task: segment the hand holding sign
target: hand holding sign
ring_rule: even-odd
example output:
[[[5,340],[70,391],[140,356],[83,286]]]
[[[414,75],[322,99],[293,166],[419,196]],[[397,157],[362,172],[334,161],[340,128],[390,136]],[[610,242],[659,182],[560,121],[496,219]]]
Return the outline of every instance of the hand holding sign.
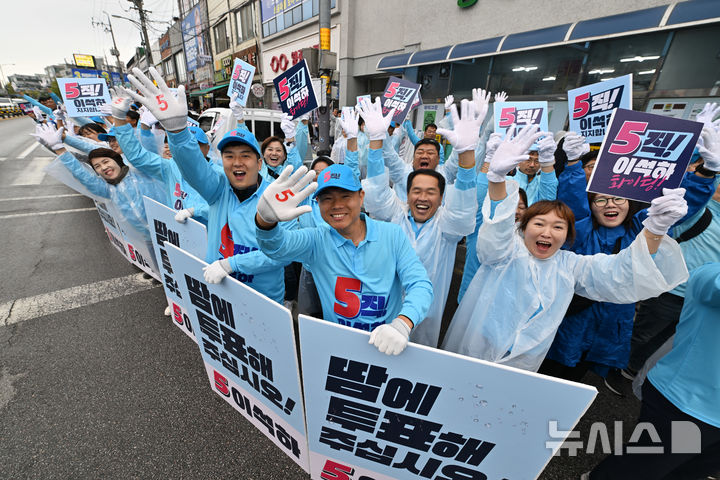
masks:
[[[261,219],[269,224],[291,220],[301,215],[312,211],[311,205],[298,206],[302,201],[313,193],[317,188],[317,183],[311,183],[315,176],[315,171],[308,171],[307,167],[301,166],[291,175],[293,165],[288,165],[274,182],[268,186],[262,195],[258,203],[257,212]]]
[[[688,208],[687,202],[684,198],[685,190],[684,188],[671,189],[663,188],[663,195],[652,200],[651,205],[647,210],[648,216],[643,222],[644,227],[653,234],[661,236],[665,235],[671,226],[687,214]]]
[[[720,112],[720,106],[716,103],[706,103],[702,111],[696,115],[696,121],[703,123],[706,126],[715,127],[713,120]],[[714,123],[720,122],[720,119],[719,121]]]
[[[244,109],[242,105],[237,102],[238,92],[234,92],[230,98],[229,107],[234,117],[236,118],[237,122],[242,122],[244,117]]]
[[[538,143],[538,154],[539,162],[541,167],[552,167],[555,162],[554,154],[557,147],[551,132],[542,132],[543,138]]]
[[[517,125],[512,125],[508,130],[505,140],[501,143],[492,158],[487,176],[490,182],[500,183],[505,181],[505,176],[521,162],[528,160],[529,156],[527,152],[529,148],[542,134],[539,130],[536,124],[526,126],[511,140],[509,140],[513,135]]]
[[[408,342],[411,329],[403,319],[398,317],[393,320],[390,324],[384,324],[377,327],[371,332],[370,338],[368,343],[377,347],[380,352],[389,355],[398,355],[404,350]]]
[[[450,130],[442,128],[437,129],[437,133],[447,138],[453,146],[454,150],[459,154],[471,150],[475,150],[479,139],[479,131],[482,124],[482,118],[476,117],[473,103],[465,99],[461,100],[461,108],[462,118],[459,118],[456,105],[451,105],[451,114],[453,121],[454,129]]]
[[[287,114],[283,114],[281,121],[281,128],[284,134],[286,140],[290,140],[295,138],[296,126],[295,122],[292,120],[291,116]]]
[[[137,68],[132,69],[135,75],[128,75],[128,80],[142,93],[140,94],[127,90],[130,96],[147,107],[167,131],[178,132],[187,127],[187,106],[184,85],[179,85],[176,98],[172,93],[161,76],[154,67],[150,67],[149,72],[156,82],[157,86]]]
[[[384,140],[387,134],[387,130],[395,113],[395,108],[391,109],[385,117],[382,113],[382,106],[379,97],[376,97],[375,102],[371,103],[364,99],[360,103],[359,108],[360,114],[364,120],[366,131],[370,140]]]
[[[222,259],[216,261],[209,265],[203,268],[203,274],[204,278],[208,283],[215,284],[219,283],[227,276],[232,272],[229,261],[228,259]]]

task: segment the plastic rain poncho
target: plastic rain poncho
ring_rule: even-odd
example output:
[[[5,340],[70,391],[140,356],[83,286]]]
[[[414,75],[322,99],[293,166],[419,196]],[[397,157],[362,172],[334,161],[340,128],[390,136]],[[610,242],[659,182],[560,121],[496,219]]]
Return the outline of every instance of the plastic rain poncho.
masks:
[[[472,233],[477,205],[475,190],[475,169],[461,169],[456,184],[446,186],[444,201],[432,218],[421,225],[417,225],[410,216],[408,204],[400,201],[389,185],[389,180],[381,158],[377,158],[380,174],[372,175],[378,170],[372,168],[375,161],[374,156],[379,156],[380,150],[370,150],[368,174],[371,176],[361,182],[365,193],[364,207],[372,217],[400,225],[426,270],[433,286],[433,301],[423,322],[412,330],[409,341],[437,348],[442,318],[453,274],[457,244],[466,235]]]
[[[644,235],[639,235],[631,245],[616,255],[599,254],[586,256],[563,250],[544,260],[533,257],[516,231],[514,218],[518,199],[517,182],[507,181],[508,196],[497,204],[493,215],[491,201],[486,197],[483,207],[484,222],[478,233],[477,252],[481,264],[452,320],[443,345],[443,349],[485,360],[536,372],[550,346],[574,293],[599,301],[629,303],[657,296],[686,280],[688,273],[678,244],[665,235],[655,257],[650,255]]]

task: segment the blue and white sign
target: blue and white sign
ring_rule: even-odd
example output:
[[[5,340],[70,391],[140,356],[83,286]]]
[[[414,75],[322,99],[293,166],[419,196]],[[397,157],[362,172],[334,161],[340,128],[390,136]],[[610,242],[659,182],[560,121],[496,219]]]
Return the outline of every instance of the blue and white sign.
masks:
[[[494,110],[495,132],[504,134],[512,124],[516,124],[516,128],[515,133],[527,125],[536,124],[540,126],[540,131],[548,131],[548,104],[545,100],[535,102],[498,102],[494,103]]]
[[[369,333],[300,315],[299,322],[311,475],[312,480],[344,478],[382,480],[399,479],[532,479],[538,476],[596,396],[595,388],[412,344],[398,356],[387,356],[368,343]]]
[[[245,106],[250,93],[250,88],[256,68],[252,65],[238,58],[236,58],[234,62],[227,94],[230,98],[234,93],[238,93],[236,101],[241,105]]]
[[[216,285],[205,282],[202,269],[208,264],[198,258],[166,242],[167,254],[176,274],[182,295],[190,312],[190,317],[212,389],[256,427],[300,467],[308,471],[308,456],[303,403],[301,392],[292,318],[287,309],[229,276]]]
[[[616,108],[632,109],[632,73],[624,76],[585,86],[568,91],[569,123],[569,129],[586,137],[588,143],[598,143],[602,142],[612,114]]]
[[[86,117],[104,115],[100,112],[99,107],[111,101],[106,81],[102,78],[59,78],[57,81],[69,117]]]
[[[177,222],[174,218],[176,211],[147,197],[143,197],[148,224],[151,234],[155,255],[168,304],[171,309],[171,316],[173,323],[197,343],[188,312],[187,298],[182,296],[179,285],[178,273],[170,261],[164,243],[168,242],[198,257],[203,257],[207,247],[207,231],[204,225],[191,218],[182,223]]]

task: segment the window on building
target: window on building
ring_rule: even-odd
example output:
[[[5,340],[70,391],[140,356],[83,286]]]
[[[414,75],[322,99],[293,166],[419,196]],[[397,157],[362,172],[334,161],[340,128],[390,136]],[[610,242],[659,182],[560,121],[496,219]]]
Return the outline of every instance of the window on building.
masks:
[[[229,37],[227,33],[227,17],[214,27],[215,51],[217,53],[223,52],[229,48],[230,44]]]
[[[255,22],[254,3],[250,3],[240,8],[235,14],[236,16],[236,22],[238,34],[237,39],[239,44],[256,36],[255,29]]]
[[[665,96],[680,90],[684,90],[678,96],[704,96],[711,95],[711,90],[720,86],[720,58],[717,47],[717,40],[720,36],[720,25],[710,25],[688,29],[684,29],[674,32],[671,44],[659,75],[655,88],[654,96],[660,95]]]
[[[310,19],[319,15],[319,0],[290,0],[281,6],[263,6],[261,11],[262,23],[262,33],[264,37],[278,32]],[[336,0],[331,0],[331,8],[335,8],[336,4]]]
[[[175,63],[177,71],[177,79],[179,84],[185,83],[187,80],[185,56],[183,51],[179,51],[175,56]]]
[[[164,75],[167,76],[172,76],[174,75],[174,71],[172,57],[171,57],[164,61],[163,60],[163,65]]]

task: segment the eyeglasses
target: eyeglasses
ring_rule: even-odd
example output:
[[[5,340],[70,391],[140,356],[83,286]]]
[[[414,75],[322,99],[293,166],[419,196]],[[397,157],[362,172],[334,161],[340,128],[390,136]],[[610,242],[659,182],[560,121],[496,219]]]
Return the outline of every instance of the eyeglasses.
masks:
[[[595,198],[593,201],[594,204],[599,207],[603,207],[607,205],[609,200],[612,200],[613,204],[617,205],[621,205],[627,202],[627,198],[618,197],[614,197],[608,198],[602,197],[600,198]]]

